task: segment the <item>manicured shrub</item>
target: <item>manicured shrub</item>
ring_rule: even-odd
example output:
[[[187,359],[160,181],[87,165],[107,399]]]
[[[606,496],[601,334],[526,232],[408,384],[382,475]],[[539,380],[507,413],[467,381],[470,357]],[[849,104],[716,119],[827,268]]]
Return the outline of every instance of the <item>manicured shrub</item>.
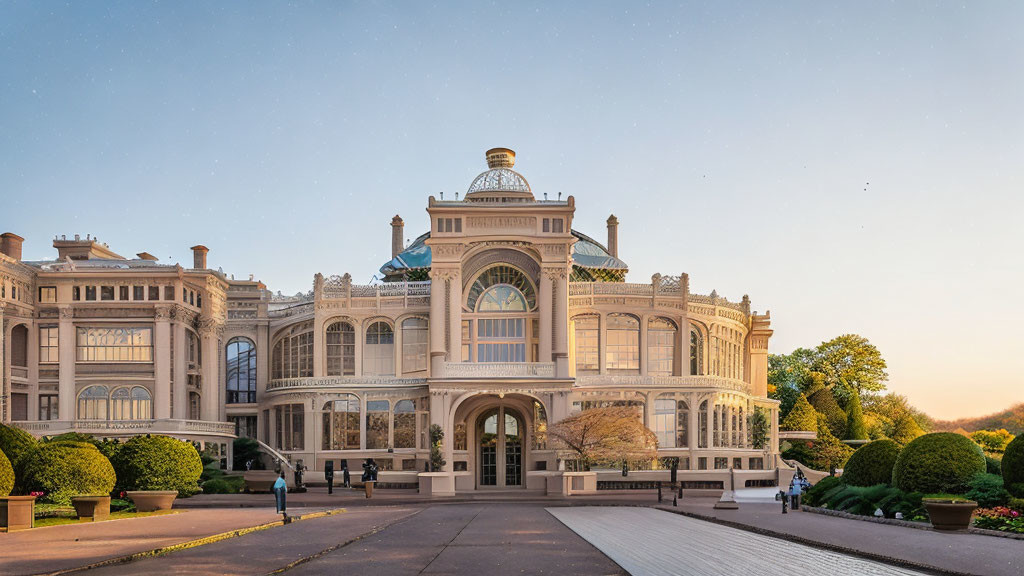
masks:
[[[990,474],[996,474],[1001,476],[1002,474],[1001,459],[995,458],[986,454],[986,472]]]
[[[91,443],[67,441],[41,443],[24,465],[24,484],[27,490],[43,492],[42,501],[62,505],[68,505],[72,496],[87,494],[108,494],[114,487],[116,478],[114,470],[108,459]]]
[[[114,464],[118,473],[119,485],[123,490],[177,490],[180,496],[186,497],[199,492],[198,481],[202,472],[202,464],[199,454],[191,443],[181,441],[165,436],[147,436],[134,437],[127,441],[116,451]]]
[[[868,443],[855,451],[848,461],[843,471],[842,479],[847,484],[854,486],[871,486],[879,484],[887,484],[891,482],[893,468],[901,448],[897,443],[891,440],[885,439]]]
[[[793,407],[781,424],[781,429],[789,431],[815,431],[817,428],[817,414],[815,410],[809,403],[805,395],[800,394],[797,399]]]
[[[873,516],[876,510],[881,509],[886,517],[891,518],[898,512],[903,514],[904,518],[910,520],[922,519],[924,515],[922,494],[917,492],[908,493],[886,484],[865,487],[848,485],[844,483],[836,483],[816,496],[817,505],[858,515]]]
[[[13,468],[9,460],[3,452],[0,452],[0,496],[5,496],[9,495],[14,486],[15,477]]]
[[[843,484],[839,477],[833,476],[828,476],[820,480],[805,492],[804,498],[804,502],[811,506],[818,506],[822,500],[823,496],[831,490]]]
[[[985,471],[985,462],[984,455],[980,447],[968,438],[954,433],[943,432],[924,435],[914,440],[904,447],[897,458],[893,471],[893,485],[905,491],[916,491],[926,493],[944,493],[963,494],[968,488],[968,484],[976,475]]]
[[[924,432],[917,423],[909,412],[900,416],[894,424],[893,434],[891,435],[891,439],[904,446],[908,444],[918,437],[922,436]]]
[[[1008,507],[1017,511],[1024,513],[1024,498],[1009,498],[1007,505]]]
[[[229,494],[234,492],[232,485],[223,479],[217,478],[204,482],[202,486],[202,492],[205,494]]]
[[[35,449],[37,443],[34,437],[27,432],[19,428],[0,424],[0,451],[6,455],[16,473],[20,472],[24,458]]]
[[[847,420],[847,415],[838,404],[832,391],[827,388],[820,388],[808,397],[808,401],[817,411],[825,416],[830,430],[833,435],[838,438],[842,438],[845,436]]]
[[[850,398],[847,408],[847,422],[845,439],[850,440],[868,440],[869,436],[864,419],[859,395],[855,393]]]
[[[968,484],[969,490],[963,495],[969,499],[978,502],[979,506],[983,508],[990,508],[1000,506],[1004,506],[1009,502],[1010,495],[1004,488],[1003,477],[993,474],[983,473],[975,476]]]
[[[1001,463],[1004,486],[1013,497],[1018,498],[1024,498],[1024,434],[1018,436],[1006,446]]]

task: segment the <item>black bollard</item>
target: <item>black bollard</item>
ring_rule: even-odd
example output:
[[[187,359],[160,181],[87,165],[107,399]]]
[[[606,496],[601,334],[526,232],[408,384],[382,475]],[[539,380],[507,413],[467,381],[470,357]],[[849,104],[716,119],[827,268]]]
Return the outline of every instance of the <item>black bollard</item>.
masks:
[[[333,495],[334,471],[334,464],[333,460],[327,460],[325,463],[325,478],[327,482],[328,488],[328,493]]]
[[[783,514],[787,514],[788,512],[787,508],[788,500],[787,496],[782,492],[780,491],[781,496],[782,494],[781,502],[782,500],[782,512]]]
[[[661,503],[662,501],[662,486],[661,482],[658,482],[657,486],[658,502]]]
[[[673,500],[673,505],[674,507],[678,505],[677,500],[677,499],[674,495]]]

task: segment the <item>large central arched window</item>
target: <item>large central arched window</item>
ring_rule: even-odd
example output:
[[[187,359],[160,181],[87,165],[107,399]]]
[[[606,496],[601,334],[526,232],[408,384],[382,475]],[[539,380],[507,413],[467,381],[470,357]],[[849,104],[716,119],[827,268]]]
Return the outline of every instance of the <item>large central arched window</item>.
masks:
[[[463,323],[463,357],[464,361],[489,362],[526,362],[528,358],[528,343],[531,336],[529,314],[536,309],[536,295],[532,281],[519,269],[506,265],[497,265],[482,271],[468,288],[466,300],[469,316]]]
[[[468,290],[466,303],[469,310],[480,312],[528,311],[536,308],[536,294],[532,283],[526,275],[518,269],[510,266],[498,265],[485,270],[477,277]],[[501,290],[491,290],[500,286]],[[487,293],[487,299],[481,298]]]
[[[256,399],[256,350],[252,341],[243,337],[237,337],[229,340],[226,350],[226,403],[254,403]]]

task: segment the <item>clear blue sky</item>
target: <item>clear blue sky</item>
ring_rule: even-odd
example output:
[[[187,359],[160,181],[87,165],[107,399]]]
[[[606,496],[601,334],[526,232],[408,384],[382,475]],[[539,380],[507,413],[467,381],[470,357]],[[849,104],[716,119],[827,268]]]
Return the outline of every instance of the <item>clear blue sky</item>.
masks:
[[[149,250],[165,261],[190,261],[189,245],[209,245],[211,265],[241,278],[252,272],[274,290],[290,293],[310,289],[313,273],[348,273],[366,282],[389,255],[390,216],[401,213],[410,239],[426,229],[426,196],[462,192],[483,166],[485,148],[512,147],[535,192],[576,196],[576,228],[603,239],[605,218],[613,211],[621,220],[620,254],[631,266],[630,281],[646,281],[652,273],[690,273],[693,290],[737,299],[749,292],[756,309],[773,314],[773,352],[786,352],[852,331],[878,344],[890,365],[891,387],[939,418],[982,414],[1024,399],[1021,306],[1024,186],[1024,2],[690,3],[381,3],[7,2],[0,9],[0,227],[26,237],[25,258],[51,258],[54,234],[94,233],[123,255]]]

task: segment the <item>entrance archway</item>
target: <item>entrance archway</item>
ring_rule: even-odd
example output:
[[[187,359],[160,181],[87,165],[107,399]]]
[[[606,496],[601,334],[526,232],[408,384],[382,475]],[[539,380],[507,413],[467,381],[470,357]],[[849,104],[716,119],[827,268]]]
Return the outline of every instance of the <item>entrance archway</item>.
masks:
[[[525,421],[518,411],[504,406],[500,406],[483,412],[477,419],[476,430],[478,457],[477,483],[479,487],[522,487],[524,483],[523,472],[523,447],[526,431]]]

